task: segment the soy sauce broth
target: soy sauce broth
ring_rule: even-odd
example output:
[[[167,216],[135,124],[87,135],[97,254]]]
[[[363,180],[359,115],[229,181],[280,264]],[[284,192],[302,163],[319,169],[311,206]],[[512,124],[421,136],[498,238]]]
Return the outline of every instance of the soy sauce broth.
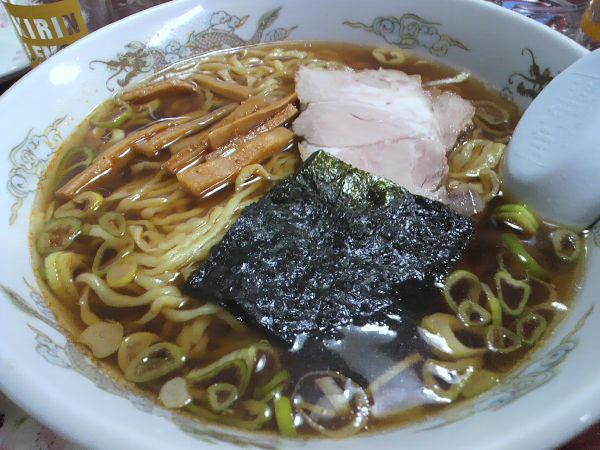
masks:
[[[390,344],[397,336],[387,337],[389,330],[354,328],[344,334],[332,347],[345,350],[341,358],[348,367],[360,366],[364,353],[346,350],[358,348],[370,354],[370,360],[377,360],[372,378],[359,376],[353,380],[364,392],[373,408],[363,431],[371,432],[416,421],[456,404],[471,400],[458,396],[450,402],[433,399],[423,384],[423,366],[427,360],[444,360],[423,342],[405,342],[400,356]],[[144,383],[132,383],[124,379],[115,354],[97,362],[101,368],[132,389],[155,399],[164,383],[174,377],[184,375],[190,369],[205,366],[232,352],[266,339],[279,355],[283,369],[289,371],[289,382],[281,393],[292,397],[296,384],[315,368],[310,365],[320,360],[319,370],[328,370],[321,363],[328,357],[306,348],[299,360],[297,349],[289,350],[254,328],[232,329],[226,321],[216,320],[209,324],[205,333],[209,340],[201,356],[163,377]],[[492,213],[500,205],[514,203],[500,194],[490,202],[484,212],[475,216],[476,232],[456,268],[471,272],[490,287],[494,288],[494,276],[499,267],[498,255],[503,255],[507,270],[517,278],[524,276],[523,269],[501,242],[502,233],[512,232],[510,228],[495,219]],[[401,65],[390,67],[382,66],[372,55],[373,48],[341,43],[299,43],[251,47],[266,52],[279,48],[289,51],[311,51],[314,59],[333,61],[359,70],[385,68],[399,69],[407,73],[420,75],[424,82],[452,77],[459,73],[455,69],[406,53],[406,59]],[[32,218],[33,259],[45,297],[61,324],[75,340],[86,327],[81,318],[81,306],[76,299],[59,299],[47,288],[43,257],[34,250],[37,231],[61,202],[54,203],[53,191],[68,180],[49,176],[38,192],[37,205]],[[553,252],[549,236],[557,228],[550,224],[542,224],[536,234],[523,241],[537,262],[551,272],[550,282],[556,293],[554,299],[567,307],[571,304],[584,264],[584,256],[573,264],[559,262]],[[148,311],[148,305],[125,308],[108,307],[92,292],[89,297],[89,307],[102,320],[124,323],[125,335],[142,331],[154,333],[163,341],[176,342],[187,323],[172,322],[160,314],[145,324],[136,324],[135,320]],[[452,91],[471,101],[484,101],[499,106],[508,114],[503,130],[508,139],[521,114],[519,108],[488,86],[471,76],[464,82],[438,88]],[[110,132],[94,126],[87,119],[60,149],[48,169],[51,174],[56,172],[62,155],[74,147],[84,145],[100,154],[110,146]],[[536,346],[524,346],[509,354],[487,353],[481,357],[480,370],[493,373],[499,381],[527,359]],[[160,96],[160,105],[150,115],[151,121],[182,116],[203,106],[205,98],[183,94]],[[158,165],[134,174],[130,168],[146,159],[138,155],[132,164],[109,182],[96,189],[105,199],[128,184],[150,179],[158,173]],[[185,213],[185,208],[199,208],[199,216],[225,204],[236,192],[230,185],[207,197],[196,199],[185,193],[180,194],[184,205],[178,213]],[[392,404],[381,406],[369,388],[371,383],[415,354],[419,358],[389,379],[378,397],[391,399]],[[85,261],[77,273],[89,272],[99,244],[95,237],[82,236],[74,249]],[[453,314],[443,297],[441,290],[435,298],[421,299],[423,317],[438,313]],[[203,261],[199,260],[179,268],[169,280],[169,285],[180,289],[187,275]],[[479,139],[498,140],[498,135],[476,127],[462,135],[456,147],[472,138],[477,130]],[[319,436],[296,411],[297,432],[300,437]],[[114,202],[82,220],[84,226],[93,226],[101,214],[112,211]],[[543,342],[567,311],[548,317],[549,328],[542,337]],[[136,222],[147,220],[139,210],[123,212],[125,220]],[[130,284],[119,291],[130,295],[142,295],[147,289]],[[264,182],[248,199],[259,199],[275,182]],[[254,431],[278,432],[276,421],[272,418]],[[534,288],[529,307],[548,299]],[[290,94],[295,88],[290,80],[282,80],[279,90]],[[202,306],[202,300],[186,299],[184,307],[190,309]],[[482,343],[482,337],[464,336],[465,342],[476,346]],[[121,128],[127,134],[147,124],[126,124]],[[343,420],[330,419],[326,422],[334,428],[342,427]],[[299,164],[297,144],[287,151]],[[163,162],[172,155],[167,150],[155,162]],[[251,381],[247,392],[252,392],[261,386]],[[503,325],[510,328],[516,319],[506,318]],[[221,382],[231,383],[231,374],[224,374]],[[443,389],[450,385],[438,377],[437,381]],[[253,377],[263,382],[266,376],[264,372]],[[314,390],[303,394],[309,396],[318,394]],[[217,415],[207,419],[222,422]],[[111,109],[109,102],[99,108]],[[266,404],[273,410],[272,399]],[[195,415],[183,409],[182,413]]]

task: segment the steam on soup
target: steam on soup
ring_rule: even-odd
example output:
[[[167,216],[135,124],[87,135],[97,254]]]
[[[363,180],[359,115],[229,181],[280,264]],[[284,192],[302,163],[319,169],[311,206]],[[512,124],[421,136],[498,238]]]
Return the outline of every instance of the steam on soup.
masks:
[[[105,368],[172,407],[207,420],[251,430],[265,430],[291,437],[317,435],[344,437],[418,419],[491,389],[534,348],[566,313],[584,252],[581,236],[539,220],[530,209],[503,197],[499,165],[520,112],[517,107],[471,76],[397,50],[334,44],[307,43],[252,47],[210,54],[174,67],[142,85],[119,94],[97,108],[57,154],[39,194],[39,207],[33,217],[35,255],[50,304],[76,341],[86,346]]]

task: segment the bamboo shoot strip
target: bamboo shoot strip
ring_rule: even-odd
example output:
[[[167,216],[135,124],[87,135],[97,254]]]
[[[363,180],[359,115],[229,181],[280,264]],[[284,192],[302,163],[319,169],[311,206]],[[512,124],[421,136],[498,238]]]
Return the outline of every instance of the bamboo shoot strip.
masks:
[[[297,99],[297,95],[294,93],[264,108],[240,118],[232,122],[219,127],[209,133],[209,141],[210,145],[213,150],[226,144],[233,139],[247,134],[250,131],[258,126],[283,109],[289,104]]]
[[[91,165],[70,180],[55,192],[55,196],[61,200],[70,200],[79,193],[97,186],[102,182],[105,182],[114,176],[118,175],[129,163],[134,158],[135,154],[133,148],[136,144],[143,140],[151,137],[167,128],[181,123],[183,119],[169,119],[154,124],[150,126],[134,132],[121,141],[114,144],[95,158]]]
[[[251,114],[268,105],[267,98],[264,96],[260,95],[258,96],[254,96],[243,102],[230,114],[221,121],[218,125],[221,126],[234,121],[249,114]],[[171,152],[176,153],[189,147],[191,143],[195,142],[196,135],[194,135],[189,137],[182,139],[171,146]]]
[[[172,95],[184,93],[192,93],[198,90],[195,84],[185,80],[175,79],[168,79],[155,83],[139,87],[123,93],[121,94],[120,98],[125,101],[130,102],[143,102],[158,97],[168,95]]]
[[[214,92],[215,93],[230,99],[239,101],[246,100],[251,94],[251,89],[246,86],[242,86],[238,84],[220,80],[204,74],[193,74],[189,77],[199,85]]]
[[[209,150],[208,132],[202,132],[200,133],[181,140],[186,140],[187,147],[181,150],[170,158],[162,167],[172,174],[176,174],[187,169],[200,161],[206,154]]]
[[[135,151],[150,158],[154,156],[160,151],[175,141],[205,129],[221,119],[230,113],[236,108],[237,104],[233,103],[219,108],[209,113],[202,111],[190,116],[190,120],[164,130],[148,139],[141,142],[135,146]]]
[[[228,143],[227,145],[212,151],[209,142],[208,135],[209,131],[192,136],[193,140],[190,140],[190,146],[185,150],[180,151],[177,155],[169,160],[164,166],[168,171],[175,174],[188,169],[200,162],[204,160],[210,160],[221,157],[225,153],[233,149],[242,141],[250,139],[258,134],[266,132],[283,125],[289,122],[298,112],[297,108],[292,104],[288,104],[285,108],[276,114],[247,135]],[[221,125],[224,119],[219,125]]]
[[[232,179],[245,166],[263,161],[275,153],[284,149],[292,143],[294,135],[291,131],[282,127],[280,127],[265,133],[261,134],[250,140],[241,144],[239,148],[232,154],[226,157],[218,158],[177,174],[177,178],[184,188],[194,195],[201,196],[209,189]]]
[[[164,168],[173,174],[180,172],[196,164],[210,150],[209,146],[208,133],[213,130],[211,129],[206,132],[201,133],[184,138],[171,146],[171,150],[176,153],[165,163]],[[262,96],[256,96],[250,98],[241,104],[230,114],[213,127],[213,129],[230,124],[241,118],[254,113],[262,108],[269,106],[266,97]]]
[[[206,153],[205,160],[208,161],[221,157],[225,154],[228,154],[243,142],[253,138],[259,134],[267,132],[284,125],[292,120],[298,112],[298,110],[294,105],[290,103],[282,110],[266,121],[250,131],[244,136],[237,138],[235,138],[224,146],[218,148],[207,154]]]

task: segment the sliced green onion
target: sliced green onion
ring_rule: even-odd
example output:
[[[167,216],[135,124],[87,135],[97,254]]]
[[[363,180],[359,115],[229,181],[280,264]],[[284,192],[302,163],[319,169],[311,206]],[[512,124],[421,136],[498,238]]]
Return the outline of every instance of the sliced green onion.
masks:
[[[452,292],[453,288],[458,284],[463,282],[468,284],[468,289],[466,298],[477,304],[481,293],[481,284],[479,278],[471,272],[464,270],[457,270],[450,274],[446,279],[443,290],[443,295],[450,308],[454,313],[458,312],[458,304],[462,299],[456,300]]]
[[[529,312],[518,319],[516,326],[516,333],[526,345],[534,345],[541,337],[547,328],[547,320],[541,315],[534,312]]]
[[[114,128],[116,129],[111,130],[109,139],[107,142],[108,145],[114,144],[118,142],[119,142],[125,138],[126,134],[124,130],[119,128]]]
[[[104,198],[101,194],[91,191],[86,191],[77,195],[71,200],[63,204],[56,209],[53,216],[57,218],[68,217],[72,217],[85,218],[98,210],[103,205]]]
[[[539,280],[539,278],[534,277],[530,274],[529,274],[525,268],[517,258],[511,253],[504,250],[497,254],[497,258],[498,266],[500,271],[505,271],[509,273],[516,279],[528,282],[532,278]]]
[[[495,103],[487,100],[479,100],[474,102],[476,109],[476,116],[491,126],[498,126],[507,127],[510,116],[509,112]]]
[[[170,373],[178,369],[184,365],[185,361],[185,357],[182,351],[174,344],[166,342],[162,342],[153,345],[140,353],[131,361],[126,370],[124,375],[127,380],[138,383],[143,383],[157,379]]]
[[[373,56],[380,64],[388,66],[397,66],[401,65],[405,62],[406,58],[404,51],[396,47],[378,47],[373,50],[372,53]]]
[[[567,305],[558,301],[554,300],[555,301],[549,301],[541,303],[531,307],[529,311],[549,311],[553,313],[566,313],[569,309]]]
[[[503,251],[499,253],[498,253],[496,257],[497,262],[500,270],[507,270],[505,260],[505,252]]]
[[[518,335],[504,327],[496,326],[493,325],[488,327],[485,334],[487,346],[492,352],[504,354],[513,352],[521,348],[521,339]]]
[[[219,413],[224,411],[233,405],[239,397],[237,387],[228,383],[214,383],[207,388],[207,397],[208,403],[214,413]]]
[[[81,232],[82,225],[82,221],[75,217],[61,217],[63,218],[54,219],[46,223],[36,239],[36,248],[41,255],[47,255],[51,253],[64,250],[68,248]]]
[[[135,107],[134,110],[135,114],[146,117],[153,114],[157,111],[161,104],[161,100],[158,98],[154,99]]]
[[[502,241],[504,245],[521,263],[530,274],[541,279],[548,279],[551,275],[549,271],[545,269],[527,252],[522,244],[514,234],[504,233],[502,236]]]
[[[453,315],[440,313],[434,313],[424,318],[421,324],[420,332],[425,341],[431,346],[436,354],[455,360],[481,355],[487,352],[487,347],[469,347],[462,342],[456,334],[456,332],[463,332],[483,338],[483,330],[476,328],[469,328],[465,326]]]
[[[461,392],[462,397],[471,398],[485,392],[498,383],[499,379],[498,375],[491,371],[483,369],[475,371],[466,381]]]
[[[176,339],[176,343],[180,346],[188,358],[192,358],[201,357],[205,351],[208,343],[208,337],[206,331],[212,320],[210,316],[202,316],[197,318],[190,324],[185,325],[181,330]]]
[[[467,326],[483,326],[489,324],[491,321],[491,314],[487,310],[477,303],[476,303],[471,300],[463,300],[458,307],[457,317]]]
[[[487,203],[493,198],[499,194],[500,188],[500,180],[495,170],[491,169],[481,169],[479,172],[479,183],[478,183],[481,187],[481,197],[483,201]]]
[[[272,419],[272,412],[269,406],[264,402],[253,400],[240,401],[232,416],[225,416],[220,419],[225,421],[225,423],[249,430],[257,430],[261,428]]]
[[[235,408],[232,408],[220,414],[216,414],[208,410],[193,403],[189,403],[186,407],[190,412],[202,418],[249,430],[258,430],[271,420],[272,416],[271,410],[266,403],[253,400],[246,400],[238,403]]]
[[[207,420],[217,421],[221,419],[221,416],[214,413],[205,408],[199,406],[192,402],[191,402],[186,405],[186,409],[193,414]]]
[[[76,270],[86,267],[89,263],[84,256],[77,253],[65,251],[58,251],[52,253],[45,257],[44,262],[45,279],[53,293],[62,300],[75,300],[79,298],[79,294],[74,279],[74,275]]]
[[[292,438],[298,436],[294,422],[294,416],[291,401],[289,397],[281,395],[275,397],[273,402],[276,422],[280,432],[283,436]]]
[[[532,288],[532,298],[534,298],[536,303],[543,302],[550,302],[554,301],[558,298],[558,294],[556,288],[554,284],[534,277],[529,278],[529,283]],[[539,287],[545,291],[545,295],[541,295]]]
[[[236,382],[232,383],[237,387],[240,397],[244,394],[249,382],[251,374],[251,369],[254,365],[256,353],[253,347],[239,350],[229,353],[218,360],[207,366],[202,368],[191,370],[186,377],[188,381],[196,385],[203,384],[208,384],[220,374],[226,371],[232,371],[236,378]]]
[[[121,343],[123,336],[123,326],[117,322],[97,322],[87,327],[78,337],[78,342],[89,347],[93,354],[97,358],[105,358],[111,355],[117,351]]]
[[[169,408],[175,409],[184,407],[192,401],[192,399],[187,389],[187,384],[185,379],[181,377],[177,377],[170,380],[163,385],[159,393],[159,399],[163,405]]]
[[[478,116],[473,117],[473,122],[476,127],[481,129],[484,133],[492,136],[492,139],[499,140],[505,137],[509,134],[507,128],[499,128],[490,125],[484,120]]]
[[[254,390],[253,397],[256,399],[261,399],[264,401],[269,401],[276,393],[280,391],[286,386],[289,381],[290,377],[288,370],[279,370],[269,382],[263,385],[259,386]]]
[[[129,335],[123,339],[118,350],[117,357],[118,365],[124,373],[133,359],[152,345],[160,341],[161,339],[158,335],[148,332],[137,332]]]
[[[502,307],[497,297],[486,283],[482,283],[482,289],[486,296],[487,309],[490,313],[491,317],[491,323],[494,325],[502,326]]]
[[[264,384],[281,370],[281,361],[278,353],[268,341],[262,340],[257,343],[254,346],[256,353],[256,358],[255,373],[253,374],[254,384]]]
[[[467,358],[452,362],[440,361],[429,359],[423,364],[422,371],[423,380],[425,387],[433,392],[441,402],[448,403],[456,399],[460,394],[465,383],[472,375],[475,371],[481,367],[482,363],[481,358]]]
[[[558,229],[551,234],[551,239],[555,254],[561,260],[567,262],[572,262],[577,260],[581,253],[583,246],[583,240],[578,234],[570,230],[564,229]]]
[[[507,271],[501,270],[495,274],[495,280],[498,299],[503,310],[508,314],[513,316],[517,316],[521,314],[526,306],[532,291],[531,286],[526,281],[514,279]],[[503,289],[503,285],[507,285],[511,288],[521,292],[521,296],[516,306],[512,307],[507,303],[507,295],[505,295],[505,290]]]
[[[300,399],[296,398],[297,401],[293,402],[299,409],[304,410],[305,413],[309,413],[312,415],[318,416],[323,419],[333,419],[337,416],[333,408],[310,403],[304,401]]]
[[[94,258],[92,265],[92,272],[99,276],[104,276],[112,264],[118,262],[133,251],[134,247],[133,239],[127,238],[121,238],[103,242],[98,249]],[[115,255],[111,255],[112,252]]]
[[[90,290],[89,286],[84,286],[82,293],[79,297],[79,302],[78,300],[80,314],[79,315],[81,320],[84,324],[88,326],[98,322],[101,322],[101,318],[96,315],[91,309],[89,305],[89,294]]]
[[[506,222],[515,226],[527,233],[532,234],[536,233],[540,225],[540,223],[536,217],[526,206],[519,204],[506,204],[495,209],[492,214],[493,219],[499,222]]]
[[[316,386],[321,390],[325,397],[333,407],[336,415],[341,415],[350,411],[350,405],[348,400],[345,396],[344,391],[331,376],[318,377],[315,381]]]
[[[92,126],[110,129],[118,128],[119,127],[132,117],[133,111],[132,107],[128,103],[121,100],[114,100],[113,103],[116,108],[112,108],[109,114],[105,114],[104,107],[92,114],[90,119],[90,123]]]
[[[56,170],[56,180],[59,181],[63,180],[68,175],[80,172],[89,166],[95,158],[96,154],[95,150],[88,146],[84,145],[80,145],[69,149],[61,158]]]
[[[114,212],[106,212],[101,215],[98,221],[99,225],[107,232],[116,237],[122,237],[126,235],[127,229],[126,219],[122,213]]]
[[[306,424],[326,436],[338,438],[347,437],[357,433],[366,426],[370,410],[369,400],[364,390],[349,378],[332,371],[317,371],[307,373],[298,380],[292,397],[294,405],[302,416]],[[332,396],[331,392],[327,393],[322,391],[316,382],[324,378],[331,378],[339,390],[343,391],[343,401],[348,407],[342,408],[338,405],[331,403]],[[338,403],[339,399],[333,399],[333,402]],[[328,402],[331,407],[323,405]],[[329,390],[330,386],[325,388]]]
[[[148,102],[133,107],[133,115],[131,119],[127,122],[128,127],[134,127],[150,123],[154,119],[156,119],[155,114],[161,104],[160,98],[156,98]]]

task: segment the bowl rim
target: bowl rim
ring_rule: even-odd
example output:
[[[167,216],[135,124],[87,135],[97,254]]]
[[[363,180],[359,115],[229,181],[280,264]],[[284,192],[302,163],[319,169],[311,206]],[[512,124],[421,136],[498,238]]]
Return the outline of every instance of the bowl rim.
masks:
[[[0,366],[4,369],[0,375],[0,387],[5,395],[41,422],[72,441],[89,448],[158,448],[160,444],[128,429],[124,423],[116,423],[110,416],[96,413],[90,408],[73,408],[73,400],[67,400],[60,389],[49,390],[41,388],[34,380],[39,376],[27,372],[27,368],[5,358],[0,350]],[[600,405],[594,400],[600,396],[600,382],[574,391],[570,397],[561,401],[561,412],[537,416],[524,427],[511,431],[496,442],[489,442],[488,450],[498,449],[521,448],[525,442],[531,447],[549,448],[560,444],[581,431],[600,418]],[[80,55],[81,51],[120,29],[142,21],[147,17],[171,10],[183,10],[186,5],[190,9],[198,5],[198,0],[178,0],[148,9],[111,24],[81,39],[29,72],[6,91],[0,98],[0,112],[11,97],[26,95],[27,86],[39,79],[45,79],[52,68]],[[494,4],[479,0],[453,0],[466,8],[478,8],[481,14],[497,15],[513,22],[517,21],[536,30],[538,34],[549,36],[552,42],[561,41],[582,56],[589,52],[569,38],[533,20]],[[161,443],[168,445],[169,440],[167,436]],[[317,7],[319,0],[315,0],[310,3]],[[198,442],[199,449],[205,444]]]

